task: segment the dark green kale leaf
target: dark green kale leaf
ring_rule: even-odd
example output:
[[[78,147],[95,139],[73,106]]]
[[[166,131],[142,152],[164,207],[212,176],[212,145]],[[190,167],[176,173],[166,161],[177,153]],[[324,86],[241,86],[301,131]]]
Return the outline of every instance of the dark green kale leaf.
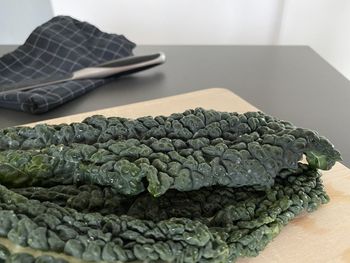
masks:
[[[189,192],[169,191],[160,197],[155,198],[145,192],[127,202],[128,197],[116,195],[121,207],[112,206],[103,207],[114,199],[110,188],[89,185],[77,187],[69,186],[50,187],[45,193],[44,188],[30,188],[12,189],[18,193],[0,186],[0,216],[5,223],[0,224],[0,236],[7,237],[16,244],[27,245],[32,248],[66,253],[84,260],[119,260],[124,261],[137,260],[156,260],[190,262],[228,262],[244,256],[256,256],[281,230],[291,219],[305,211],[312,212],[320,205],[328,202],[328,197],[324,190],[317,171],[305,165],[300,165],[296,172],[285,172],[284,178],[277,178],[274,186],[268,191],[259,190],[254,187],[231,188],[227,187],[211,187]],[[80,206],[76,206],[82,193],[90,200]],[[65,195],[60,202],[51,198],[58,193]],[[76,207],[80,212],[68,207]]]
[[[257,141],[260,145],[264,143],[280,146],[289,150],[284,155],[297,154],[306,154],[315,168],[330,169],[334,162],[340,160],[340,155],[332,146],[327,139],[310,130],[296,127],[289,122],[283,121],[260,112],[248,112],[243,114],[214,111],[198,108],[194,110],[188,110],[183,113],[175,113],[169,116],[145,117],[130,119],[115,117],[92,116],[79,123],[53,125],[39,124],[32,128],[28,127],[13,127],[0,130],[0,149],[40,149],[52,145],[77,143],[92,144],[99,142],[106,142],[110,140],[125,140],[129,139],[146,140],[152,138],[160,139],[165,138],[181,140],[185,142],[192,139],[205,138],[212,140],[219,138],[230,141],[235,144],[242,142],[246,144]]]
[[[311,167],[329,169],[339,157],[338,153],[329,142],[320,137],[314,138],[315,133],[294,128],[293,135],[303,134],[305,138],[284,134],[280,136],[270,134],[260,138],[256,132],[251,135],[241,135],[235,142],[218,138],[212,140],[202,137],[186,141],[168,138],[140,140],[133,139],[96,143],[92,145],[73,143],[69,146],[61,145],[53,145],[42,149],[20,150],[7,150],[0,152],[0,183],[9,187],[34,186],[52,186],[58,184],[92,184],[111,187],[118,193],[126,195],[136,195],[146,190],[154,196],[160,196],[170,189],[175,189],[179,191],[190,191],[199,189],[203,187],[216,186],[238,187],[251,185],[270,188],[283,170],[296,171],[304,152]]]

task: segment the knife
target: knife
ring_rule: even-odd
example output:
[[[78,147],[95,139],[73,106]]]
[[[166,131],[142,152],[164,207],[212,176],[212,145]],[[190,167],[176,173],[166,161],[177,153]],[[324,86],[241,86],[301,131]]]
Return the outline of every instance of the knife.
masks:
[[[165,54],[161,52],[142,56],[132,56],[118,59],[110,61],[94,66],[84,68],[65,75],[56,76],[43,78],[27,81],[17,83],[13,84],[5,85],[0,86],[0,95],[16,91],[24,91],[40,87],[64,82],[73,80],[94,79],[100,79],[109,77],[120,76],[129,74],[137,72],[159,65],[165,62]]]

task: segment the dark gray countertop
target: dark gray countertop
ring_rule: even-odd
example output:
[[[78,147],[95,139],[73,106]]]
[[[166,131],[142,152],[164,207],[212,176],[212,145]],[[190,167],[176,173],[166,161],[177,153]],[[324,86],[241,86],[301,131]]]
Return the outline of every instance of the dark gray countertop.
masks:
[[[0,128],[88,111],[126,104],[213,87],[224,87],[231,90],[262,110],[267,113],[292,122],[297,125],[313,129],[330,139],[342,153],[345,164],[350,164],[350,140],[348,134],[350,127],[350,120],[348,116],[350,100],[350,82],[310,48],[305,46],[141,46],[136,49],[135,54],[143,54],[158,51],[164,51],[167,56],[166,64],[153,69],[114,81],[60,107],[42,115],[32,115],[25,113],[0,109]],[[0,46],[0,55],[13,50],[15,46]]]

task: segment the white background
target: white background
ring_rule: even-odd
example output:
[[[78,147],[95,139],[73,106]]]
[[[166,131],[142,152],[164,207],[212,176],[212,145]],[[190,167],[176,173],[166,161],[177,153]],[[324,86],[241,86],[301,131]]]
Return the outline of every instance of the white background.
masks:
[[[341,72],[350,79],[350,0],[198,0],[33,0],[29,1],[21,0],[0,0],[0,44],[17,44],[22,43],[31,31],[48,17],[61,14],[70,15],[76,18],[87,21],[97,26],[104,31],[127,35],[129,39],[139,44],[196,44],[205,45],[209,44],[226,45],[272,45],[276,44],[289,45],[309,45],[317,52]]]

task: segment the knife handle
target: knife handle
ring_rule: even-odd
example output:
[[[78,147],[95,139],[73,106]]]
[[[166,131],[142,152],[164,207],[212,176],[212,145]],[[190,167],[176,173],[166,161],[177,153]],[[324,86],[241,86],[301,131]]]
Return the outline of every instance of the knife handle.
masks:
[[[93,67],[84,68],[73,73],[73,80],[79,79],[104,78],[108,77],[125,75],[137,72],[156,66],[165,62],[165,54],[161,52],[159,53],[142,56],[132,56],[120,59],[113,60]]]

